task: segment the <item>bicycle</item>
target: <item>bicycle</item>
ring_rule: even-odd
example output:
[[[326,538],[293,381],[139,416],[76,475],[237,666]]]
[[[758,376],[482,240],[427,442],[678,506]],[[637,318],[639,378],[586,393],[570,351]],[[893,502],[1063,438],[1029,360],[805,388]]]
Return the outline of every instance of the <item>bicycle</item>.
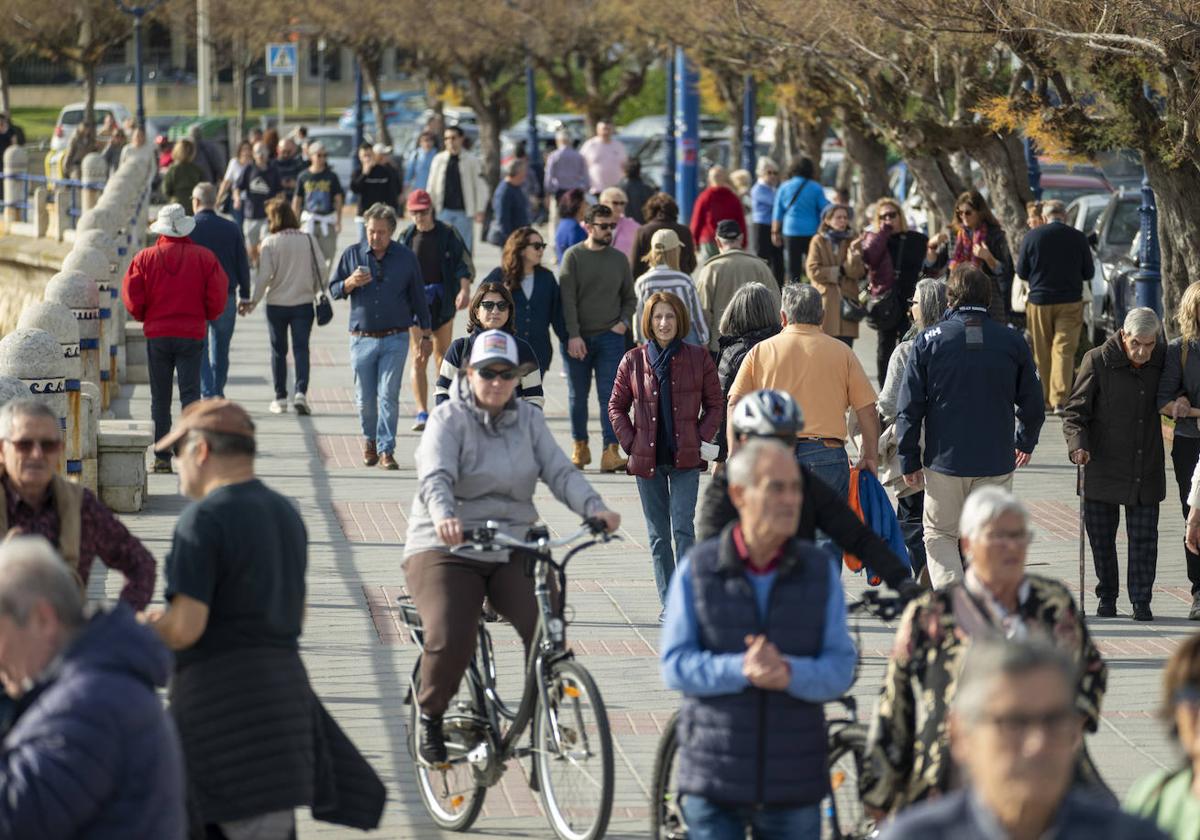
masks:
[[[442,721],[449,761],[433,767],[420,758],[417,748],[421,656],[415,664],[406,703],[410,706],[408,748],[415,767],[421,800],[434,822],[444,830],[467,831],[480,814],[488,788],[500,782],[508,761],[533,756],[530,786],[538,792],[552,828],[562,840],[593,840],[604,836],[611,814],[614,785],[614,761],[611,734],[603,700],[590,673],[575,661],[565,639],[566,566],[575,555],[591,546],[620,537],[605,533],[602,522],[588,519],[580,530],[565,538],[551,539],[547,527],[534,526],[523,542],[500,532],[494,520],[466,535],[468,541],[452,549],[486,551],[515,549],[511,562],[523,557],[535,581],[534,592],[540,615],[526,664],[523,694],[516,710],[507,705],[497,692],[495,658],[487,620],[481,611],[476,652]],[[414,604],[405,596],[398,605],[405,625],[423,652],[424,630]],[[559,563],[551,557],[552,549],[564,547],[588,535],[593,538],[571,549]],[[518,746],[526,727],[533,722],[532,746]],[[557,605],[547,578],[552,572],[557,582]]]
[[[876,826],[866,813],[858,794],[858,781],[866,751],[867,726],[859,722],[857,698],[848,694],[831,702],[844,709],[845,715],[826,720],[827,762],[830,775],[830,793],[822,803],[822,837],[826,840],[863,840],[873,835]],[[688,834],[675,781],[675,758],[678,747],[676,727],[677,712],[669,720],[658,744],[652,777],[651,800],[651,837],[657,840],[686,840]],[[869,590],[846,608],[849,616],[865,611],[887,622],[899,615],[904,603],[899,596],[882,596],[877,590]],[[855,642],[861,660],[860,631],[855,624]]]

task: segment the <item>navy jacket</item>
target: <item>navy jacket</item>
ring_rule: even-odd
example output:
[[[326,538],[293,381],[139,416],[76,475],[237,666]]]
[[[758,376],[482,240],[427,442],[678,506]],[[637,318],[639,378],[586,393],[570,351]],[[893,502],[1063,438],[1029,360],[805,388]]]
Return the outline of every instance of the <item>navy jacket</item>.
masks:
[[[452,320],[456,314],[455,302],[463,278],[472,279],[474,272],[472,262],[461,236],[453,226],[435,220],[435,230],[441,255],[441,284],[430,284],[425,287],[426,298],[429,304],[433,330]],[[412,249],[416,232],[416,225],[410,225],[401,234],[398,240],[405,248]]]
[[[1095,270],[1091,248],[1084,233],[1060,221],[1052,221],[1029,232],[1022,242],[1016,273],[1028,281],[1030,286],[1028,303],[1047,305],[1082,301],[1082,284],[1092,279]]]
[[[348,298],[351,302],[349,328],[351,332],[378,332],[396,329],[406,330],[415,323],[427,330],[431,328],[430,312],[421,278],[420,266],[415,255],[410,249],[395,241],[390,242],[382,260],[377,259],[367,243],[363,241],[344,250],[329,284],[330,296],[335,299]],[[344,281],[361,265],[368,268],[374,278],[366,285],[347,292]]]
[[[178,734],[155,690],[167,683],[172,657],[151,629],[139,625],[127,604],[120,605],[94,614],[59,660],[17,704],[15,723],[4,739],[0,764],[0,837],[89,840],[152,838],[182,840],[186,833],[183,759]]]
[[[1004,475],[1015,470],[1015,448],[1032,454],[1045,418],[1041,383],[1030,351],[1022,335],[993,321],[983,307],[964,306],[950,311],[945,320],[923,331],[914,341],[898,399],[899,412],[895,423],[902,470],[909,475],[924,466],[946,475],[972,477]],[[922,425],[925,432],[925,451],[921,452]]]
[[[505,240],[516,229],[530,224],[529,199],[523,188],[511,184],[506,180],[502,180],[495,190],[492,200],[492,207],[493,217],[496,221]]]
[[[537,356],[542,373],[548,369],[553,357],[553,347],[550,335],[551,328],[562,342],[566,342],[569,337],[566,330],[559,284],[553,273],[538,265],[534,270],[534,284],[532,296],[528,299],[519,283],[512,293],[515,305],[514,333],[528,342]],[[497,266],[483,279],[483,283],[504,283],[503,269]]]
[[[250,269],[243,235],[240,227],[235,223],[220,217],[214,210],[201,210],[195,214],[195,229],[189,236],[193,242],[207,248],[216,255],[221,266],[229,280],[229,294],[239,293],[240,300],[249,300],[251,296]]]

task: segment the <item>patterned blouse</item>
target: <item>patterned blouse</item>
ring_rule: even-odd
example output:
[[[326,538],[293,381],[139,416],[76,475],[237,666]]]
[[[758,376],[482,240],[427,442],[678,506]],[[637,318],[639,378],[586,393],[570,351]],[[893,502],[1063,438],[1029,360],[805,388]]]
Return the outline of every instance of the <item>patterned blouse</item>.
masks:
[[[865,804],[890,812],[954,787],[946,717],[971,637],[992,634],[1012,636],[1011,628],[1000,624],[994,611],[965,585],[960,584],[941,591],[930,592],[911,602],[902,615],[872,725],[859,787]],[[1081,672],[1075,707],[1084,717],[1087,731],[1097,731],[1108,671],[1067,589],[1059,581],[1028,574],[1019,591],[1019,610],[1012,617],[1029,637],[1040,636],[1071,653]],[[1090,763],[1086,761],[1081,771],[1086,777]]]

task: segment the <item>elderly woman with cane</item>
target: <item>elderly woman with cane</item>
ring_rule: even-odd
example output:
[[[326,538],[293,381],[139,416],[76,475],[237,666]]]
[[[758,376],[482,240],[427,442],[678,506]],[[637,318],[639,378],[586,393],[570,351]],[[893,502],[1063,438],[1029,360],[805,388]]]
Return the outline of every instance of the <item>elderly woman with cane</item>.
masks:
[[[1099,601],[1095,615],[1115,618],[1119,579],[1116,539],[1122,505],[1125,510],[1128,545],[1127,586],[1135,621],[1153,621],[1150,604],[1156,569],[1159,509],[1165,494],[1165,461],[1158,416],[1157,393],[1167,351],[1156,313],[1142,306],[1129,312],[1119,333],[1085,354],[1064,412],[1063,429],[1071,462],[1083,467],[1083,516],[1098,579],[1095,592]]]

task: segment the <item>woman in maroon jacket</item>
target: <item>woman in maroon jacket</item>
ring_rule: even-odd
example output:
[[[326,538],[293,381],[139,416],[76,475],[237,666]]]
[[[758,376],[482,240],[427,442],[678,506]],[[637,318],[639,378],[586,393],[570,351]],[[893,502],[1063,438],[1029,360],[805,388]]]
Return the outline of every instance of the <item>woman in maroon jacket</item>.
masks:
[[[653,338],[625,354],[618,369],[607,412],[615,433],[628,458],[627,472],[635,476],[647,524],[655,577],[660,599],[664,604],[669,581],[677,562],[694,543],[694,520],[700,472],[706,468],[701,447],[712,447],[714,458],[716,446],[711,443],[723,421],[724,403],[715,365],[706,347],[683,342],[690,330],[688,310],[680,298],[666,291],[650,295],[642,314],[642,334]],[[675,552],[670,544],[673,532]]]

